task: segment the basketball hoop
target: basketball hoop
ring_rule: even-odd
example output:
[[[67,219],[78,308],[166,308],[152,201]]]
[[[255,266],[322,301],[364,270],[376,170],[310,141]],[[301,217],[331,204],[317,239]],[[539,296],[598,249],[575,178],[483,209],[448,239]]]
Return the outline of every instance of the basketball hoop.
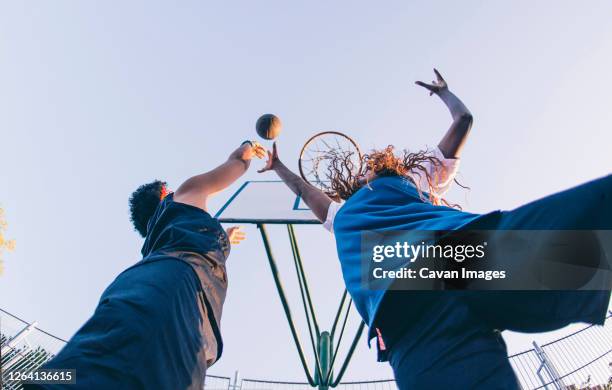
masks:
[[[298,162],[299,170],[301,177],[306,181],[318,188],[326,192],[331,190],[329,185],[333,170],[348,170],[354,176],[360,172],[362,167],[362,154],[356,142],[348,136],[342,133],[334,131],[325,131],[312,136],[305,144],[301,150]]]

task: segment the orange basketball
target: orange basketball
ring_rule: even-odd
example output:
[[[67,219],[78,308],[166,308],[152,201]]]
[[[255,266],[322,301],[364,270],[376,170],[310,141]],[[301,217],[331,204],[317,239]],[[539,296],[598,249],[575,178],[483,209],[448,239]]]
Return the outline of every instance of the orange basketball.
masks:
[[[272,114],[264,114],[257,120],[256,125],[256,130],[258,135],[263,138],[267,140],[273,140],[277,138],[280,133],[282,128],[282,124],[279,118]]]

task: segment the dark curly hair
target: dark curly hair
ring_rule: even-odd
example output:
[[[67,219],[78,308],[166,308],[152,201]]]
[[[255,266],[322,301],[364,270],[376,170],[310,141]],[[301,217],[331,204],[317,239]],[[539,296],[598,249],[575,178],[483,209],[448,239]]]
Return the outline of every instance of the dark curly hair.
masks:
[[[166,182],[157,180],[140,186],[132,194],[129,201],[131,220],[134,226],[135,230],[139,232],[142,237],[146,237],[147,233],[147,227],[149,220],[154,213],[162,198],[162,194],[165,192]]]

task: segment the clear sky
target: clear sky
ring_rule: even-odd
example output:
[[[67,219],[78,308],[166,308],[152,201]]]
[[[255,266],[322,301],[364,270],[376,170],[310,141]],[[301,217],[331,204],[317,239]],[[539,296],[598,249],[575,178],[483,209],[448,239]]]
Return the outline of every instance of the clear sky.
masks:
[[[5,274],[0,277],[0,307],[38,323],[42,328],[68,339],[91,314],[102,291],[118,273],[138,260],[142,241],[129,224],[127,197],[138,185],[159,177],[175,187],[190,175],[212,168],[243,140],[254,137],[254,122],[261,113],[274,112],[285,124],[279,143],[281,157],[294,169],[300,147],[309,136],[321,130],[340,130],[354,137],[364,149],[392,144],[413,149],[436,145],[451,121],[444,104],[412,83],[417,80],[431,81],[435,65],[475,115],[473,131],[464,153],[460,178],[471,190],[454,189],[448,197],[474,212],[512,208],[539,197],[609,173],[612,166],[610,92],[612,88],[612,3],[607,1],[407,2],[317,2],[247,1],[210,3],[198,1],[167,2],[149,1],[33,2],[0,2],[0,201],[9,223],[8,236],[17,239],[17,250],[5,257]],[[209,372],[229,376],[238,368],[244,376],[300,380],[304,379],[256,229],[246,226],[247,242],[233,249],[228,264],[230,284],[222,325],[226,346],[223,357]],[[317,227],[304,227],[298,233],[323,328],[331,322],[342,286],[332,237]],[[300,310],[286,233],[283,229],[269,229],[298,321]],[[351,379],[391,377],[389,367],[378,363],[362,341],[347,376]],[[505,335],[511,352],[530,348],[530,339],[544,340],[564,334],[568,329],[545,335]],[[258,161],[244,179],[274,178],[274,174],[257,175]],[[232,192],[226,191],[211,204],[211,212]]]

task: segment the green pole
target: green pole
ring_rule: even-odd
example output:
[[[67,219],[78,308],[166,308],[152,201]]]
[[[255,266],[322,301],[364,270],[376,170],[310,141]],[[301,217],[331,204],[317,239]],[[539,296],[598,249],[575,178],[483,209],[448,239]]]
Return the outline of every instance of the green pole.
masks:
[[[314,327],[317,337],[320,337],[320,332],[310,293],[310,291],[307,280],[297,242],[297,238],[294,230],[293,225],[287,225],[292,251],[296,265],[296,270],[298,274],[298,279],[300,279],[305,291],[306,301],[303,297],[304,304],[308,303]]]
[[[365,323],[362,321],[358,329],[354,339],[350,347],[344,362],[337,376],[331,385],[332,387],[336,387],[340,382],[346,370],[354,352],[357,346],[357,344],[365,327]]]
[[[331,355],[332,347],[331,336],[328,331],[323,331],[319,339],[319,351],[321,370],[319,378],[319,383],[318,390],[328,390],[329,386],[328,384],[330,380],[331,376],[331,359],[332,359]]]
[[[309,371],[308,367],[300,341],[295,326],[288,302],[280,278],[276,262],[272,253],[271,246],[266,232],[265,225],[261,224],[257,224],[260,231],[271,270],[274,281],[290,328],[298,353],[301,362],[305,372],[308,381],[311,386],[317,386]]]

